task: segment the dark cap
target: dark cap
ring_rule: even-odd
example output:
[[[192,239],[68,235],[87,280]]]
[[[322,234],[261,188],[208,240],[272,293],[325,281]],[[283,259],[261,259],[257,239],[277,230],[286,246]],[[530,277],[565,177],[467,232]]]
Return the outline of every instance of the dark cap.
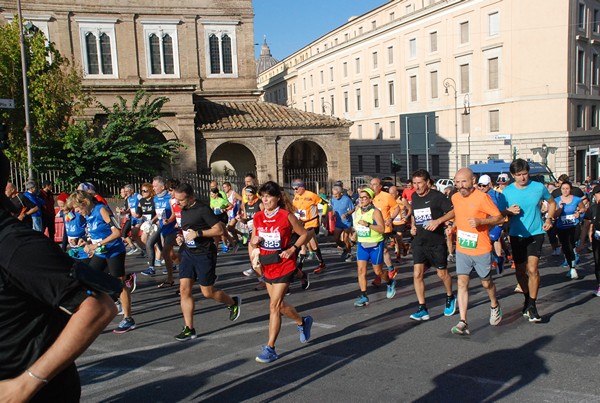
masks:
[[[592,186],[600,184],[600,181],[598,180],[594,180],[590,182],[591,187]]]
[[[600,186],[597,186],[593,188],[590,193],[593,195],[594,195],[600,192]]]

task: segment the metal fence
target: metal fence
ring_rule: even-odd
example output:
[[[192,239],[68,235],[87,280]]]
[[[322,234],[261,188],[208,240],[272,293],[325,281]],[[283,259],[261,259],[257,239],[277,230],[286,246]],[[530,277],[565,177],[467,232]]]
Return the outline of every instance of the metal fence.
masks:
[[[325,188],[325,193],[330,194],[333,184],[335,180],[329,178],[327,167],[321,168],[295,169],[284,169],[284,182],[283,186],[287,190],[291,189],[291,184],[294,179],[302,179],[307,189],[318,194],[321,188]]]

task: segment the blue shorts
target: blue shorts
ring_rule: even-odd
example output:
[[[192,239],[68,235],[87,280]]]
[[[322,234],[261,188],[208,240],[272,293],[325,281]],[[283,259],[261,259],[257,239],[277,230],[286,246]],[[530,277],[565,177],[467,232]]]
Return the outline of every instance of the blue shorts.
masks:
[[[189,278],[197,282],[202,286],[213,286],[216,280],[216,273],[217,253],[200,254],[192,254],[187,249],[183,249],[181,253],[181,261],[179,267],[179,278]]]
[[[373,265],[379,265],[383,263],[384,241],[380,241],[376,246],[367,248],[363,247],[362,243],[358,243],[356,259],[362,261],[368,261],[370,260]]]
[[[493,242],[498,241],[502,232],[502,226],[496,226],[489,231],[489,236],[491,241]]]

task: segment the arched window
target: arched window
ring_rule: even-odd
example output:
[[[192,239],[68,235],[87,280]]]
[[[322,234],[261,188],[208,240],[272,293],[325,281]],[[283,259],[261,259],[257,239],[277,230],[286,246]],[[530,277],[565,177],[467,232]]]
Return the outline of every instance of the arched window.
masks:
[[[172,37],[168,34],[164,34],[163,39],[163,44],[162,48],[163,52],[164,68],[164,74],[174,74],[175,70],[174,65],[174,58],[173,41]]]
[[[226,33],[222,37],[222,44],[223,66],[223,73],[228,74],[233,73],[232,58],[232,52],[231,39]]]
[[[238,76],[237,55],[237,46],[236,31],[239,21],[221,21],[217,22],[211,21],[204,21],[205,31],[205,56],[207,75],[210,78],[221,77],[234,78]]]
[[[156,34],[152,33],[149,37],[149,46],[151,74],[161,74],[161,67],[160,46],[160,42],[159,38]]]
[[[99,74],[98,53],[97,46],[97,42],[96,38],[94,34],[90,32],[88,32],[85,37],[86,48],[87,60],[87,74]]]
[[[112,61],[111,44],[110,37],[105,33],[100,34],[100,43],[101,61],[102,73],[104,74],[111,75],[113,74]]]
[[[81,18],[75,17],[75,20],[79,26],[80,42],[81,47],[82,63],[84,70],[84,78],[118,78],[117,45],[116,43],[115,28],[116,19],[106,18],[100,18],[96,21],[88,18]]]
[[[210,66],[211,74],[221,74],[220,63],[220,58],[219,39],[215,34],[211,34],[209,38],[210,60]]]

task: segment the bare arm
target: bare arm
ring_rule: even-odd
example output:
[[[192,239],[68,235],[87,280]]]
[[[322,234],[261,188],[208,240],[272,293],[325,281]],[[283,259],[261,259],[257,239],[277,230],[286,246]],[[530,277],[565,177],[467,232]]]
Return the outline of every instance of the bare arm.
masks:
[[[556,210],[557,206],[555,200],[551,196],[551,198],[547,200],[548,204],[548,217],[545,221],[543,227],[544,231],[549,231],[552,227],[552,219],[549,217],[554,217],[556,213]]]
[[[201,236],[207,238],[217,237],[223,235],[224,231],[222,223],[218,222],[209,229],[203,230],[188,230],[187,234],[186,239],[190,241],[196,238]]]
[[[435,231],[439,225],[443,224],[447,221],[454,219],[455,215],[454,210],[451,210],[443,216],[435,220],[430,221],[428,225],[423,227],[425,229],[429,231]]]
[[[308,233],[301,222],[295,217],[295,215],[290,213],[288,216],[288,220],[292,226],[293,232],[299,235],[299,237],[297,241],[287,249],[282,251],[280,254],[280,258],[289,258],[293,256],[295,252],[299,250],[300,246],[304,245],[308,239]]]

